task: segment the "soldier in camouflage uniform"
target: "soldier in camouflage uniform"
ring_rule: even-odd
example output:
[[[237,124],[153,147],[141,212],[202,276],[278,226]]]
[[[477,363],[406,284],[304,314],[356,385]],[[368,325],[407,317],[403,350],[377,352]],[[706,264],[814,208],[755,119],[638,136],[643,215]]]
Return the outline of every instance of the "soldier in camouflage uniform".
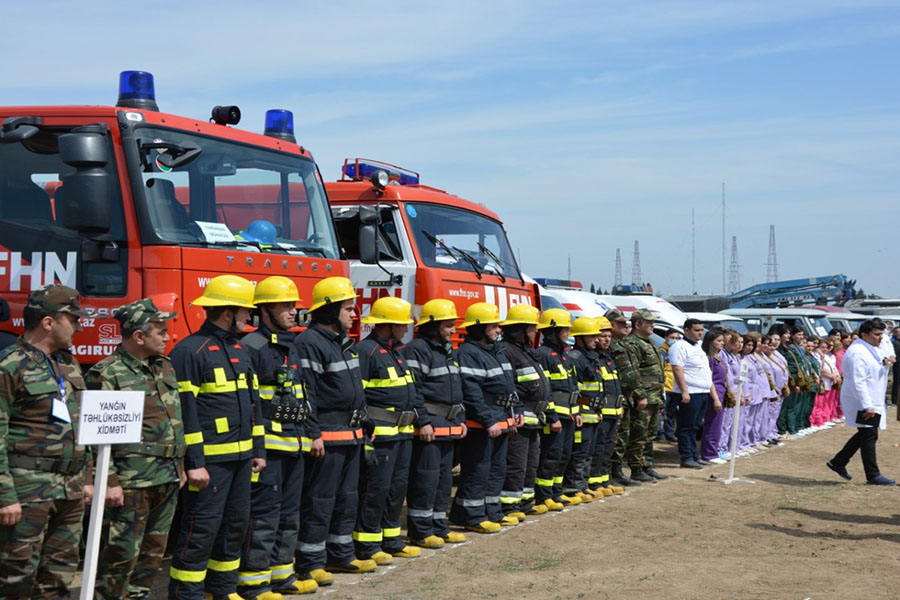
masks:
[[[182,465],[185,448],[177,379],[169,359],[163,355],[169,336],[166,322],[177,314],[159,310],[149,298],[120,307],[113,316],[121,323],[123,340],[114,353],[95,365],[85,376],[89,389],[144,391],[145,397],[141,443],[114,445],[106,497],[108,512],[108,532],[99,561],[95,597],[104,599],[149,598],[153,580],[160,567],[174,515],[178,491],[186,480]]]
[[[68,350],[75,334],[80,331],[79,318],[88,314],[80,308],[77,291],[61,285],[50,285],[32,292],[24,310],[25,333],[14,344],[0,352],[0,595],[5,598],[68,598],[70,585],[77,569],[85,503],[90,501],[94,487],[85,484],[91,467],[87,448],[76,444],[79,412],[78,393],[86,388],[80,367]]]
[[[604,314],[612,326],[612,338],[608,351],[615,361],[623,396],[623,404],[615,441],[610,460],[610,477],[613,483],[619,486],[641,486],[640,482],[633,480],[624,474],[622,465],[631,433],[631,421],[640,417],[640,413],[646,408],[646,398],[636,403],[633,399],[633,392],[636,387],[636,370],[633,365],[631,356],[623,344],[624,338],[629,334],[628,318],[619,309],[611,309]]]
[[[631,314],[633,328],[631,333],[623,340],[623,344],[631,356],[635,373],[632,379],[636,385],[631,391],[634,403],[646,398],[646,407],[636,419],[632,419],[629,441],[624,457],[631,470],[630,479],[645,482],[654,482],[669,477],[658,473],[652,468],[653,456],[653,443],[658,427],[658,414],[663,398],[665,380],[664,361],[660,350],[650,338],[656,317],[647,309],[638,309]]]

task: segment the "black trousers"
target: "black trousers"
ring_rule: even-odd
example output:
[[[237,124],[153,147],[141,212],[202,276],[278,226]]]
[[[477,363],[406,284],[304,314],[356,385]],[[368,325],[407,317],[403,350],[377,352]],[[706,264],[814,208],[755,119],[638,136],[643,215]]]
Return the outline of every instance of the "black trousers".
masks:
[[[396,439],[389,441],[379,441],[377,437],[374,443],[375,463],[362,465],[359,489],[359,508],[357,521],[353,536],[357,558],[367,559],[379,551],[394,553],[402,551],[405,545],[400,536],[401,529],[399,519],[407,489],[412,448],[412,439]]]
[[[561,430],[557,433],[550,432],[549,425],[545,426],[541,435],[539,463],[535,481],[535,502],[540,503],[549,498],[559,501],[562,493],[562,485],[563,475],[571,454],[575,431],[575,423],[569,415],[558,415],[562,426]]]
[[[540,446],[540,428],[519,428],[517,434],[509,438],[508,445],[506,469],[506,475],[501,494],[502,513],[507,514],[520,511],[527,512],[534,506],[535,498],[535,480],[539,458]]]
[[[193,491],[186,485],[182,493],[183,508],[180,532],[173,552],[170,572],[169,597],[181,599],[204,598],[204,592],[216,595],[225,595],[237,592],[238,572],[241,555],[241,547],[248,526],[250,510],[251,460],[245,460],[206,464],[210,479],[208,487]]]
[[[596,434],[599,423],[583,423],[582,427],[575,432],[572,454],[567,466],[563,482],[564,493],[574,493],[586,491],[589,485],[589,481],[592,458],[596,448],[597,440]]]
[[[590,474],[588,480],[589,486],[593,489],[609,486],[610,468],[610,462],[617,434],[618,417],[604,414],[602,421],[597,425],[595,450],[591,460]]]
[[[304,457],[299,453],[289,453],[268,450],[266,469],[252,477],[251,492],[251,518],[243,548],[238,584],[241,597],[245,599],[254,598],[266,591],[285,588],[294,581],[293,563],[299,530],[299,512],[302,493]]]
[[[301,517],[300,533],[295,558],[295,570],[303,579],[307,579],[311,570],[322,568],[327,565],[345,565],[355,558],[352,535],[357,513],[359,470],[361,451],[361,445],[326,445],[324,457],[317,459],[307,456],[305,468],[304,486],[300,512]]]
[[[834,457],[831,462],[838,467],[846,467],[853,456],[859,449],[861,456],[867,481],[880,475],[876,457],[876,444],[878,437],[878,427],[859,427],[854,435],[848,440],[844,446]]]
[[[433,534],[444,538],[449,532],[447,515],[452,489],[452,471],[455,440],[437,438],[432,442],[424,442],[414,439],[413,443],[407,499],[408,517],[407,521],[408,535],[411,539],[421,540]]]
[[[505,478],[508,436],[505,431],[495,438],[489,438],[484,429],[469,428],[466,438],[460,442],[460,464],[461,468],[457,493],[450,512],[450,521],[461,526],[469,525],[474,526],[485,520],[499,522],[502,518],[500,495]]]

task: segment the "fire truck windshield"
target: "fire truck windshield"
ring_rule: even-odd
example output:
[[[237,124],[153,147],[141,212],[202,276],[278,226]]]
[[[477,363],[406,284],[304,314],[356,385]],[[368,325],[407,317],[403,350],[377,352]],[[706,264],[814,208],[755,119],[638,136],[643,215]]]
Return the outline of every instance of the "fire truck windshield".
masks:
[[[267,252],[281,252],[339,258],[339,252],[321,178],[314,162],[308,158],[184,132],[152,127],[141,127],[136,132],[143,183],[144,201],[149,225],[142,230],[158,238],[151,243],[188,245],[199,244],[230,245]],[[188,161],[178,161],[178,155],[167,161],[166,153],[184,152],[189,147],[196,157]]]
[[[469,271],[519,279],[521,276],[510,248],[506,234],[500,223],[481,215],[462,209],[427,203],[407,203],[405,217],[413,234],[421,259],[427,266]]]

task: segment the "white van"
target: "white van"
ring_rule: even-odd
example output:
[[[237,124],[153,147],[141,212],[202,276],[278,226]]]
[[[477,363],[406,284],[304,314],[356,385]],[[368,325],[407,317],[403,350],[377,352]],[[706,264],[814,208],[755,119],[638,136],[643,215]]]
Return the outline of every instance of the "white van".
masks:
[[[570,287],[560,287],[549,285],[540,287],[541,298],[549,297],[558,302],[576,318],[580,316],[595,317],[604,315],[606,311],[616,307],[628,317],[635,309],[646,309],[657,316],[656,327],[657,332],[675,328],[681,333],[683,321],[687,318],[685,313],[663,298],[649,295],[599,295]],[[542,307],[547,308],[542,299]]]
[[[799,326],[807,336],[826,337],[833,327],[826,315],[821,311],[808,308],[742,308],[738,309],[727,309],[719,312],[723,314],[739,317],[744,320],[749,330],[765,333],[776,323]]]

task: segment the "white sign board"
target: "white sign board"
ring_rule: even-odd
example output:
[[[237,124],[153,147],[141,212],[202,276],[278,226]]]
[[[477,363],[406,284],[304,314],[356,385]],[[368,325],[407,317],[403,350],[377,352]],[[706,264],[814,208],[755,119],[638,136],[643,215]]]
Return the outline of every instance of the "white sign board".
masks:
[[[140,442],[141,438],[145,391],[88,390],[81,393],[81,399],[78,444],[87,445],[119,444]]]
[[[746,382],[749,377],[749,365],[747,361],[742,361],[740,369],[739,379],[741,383]]]
[[[225,243],[233,242],[237,241],[225,223],[194,221],[204,235],[204,241],[212,243]]]

